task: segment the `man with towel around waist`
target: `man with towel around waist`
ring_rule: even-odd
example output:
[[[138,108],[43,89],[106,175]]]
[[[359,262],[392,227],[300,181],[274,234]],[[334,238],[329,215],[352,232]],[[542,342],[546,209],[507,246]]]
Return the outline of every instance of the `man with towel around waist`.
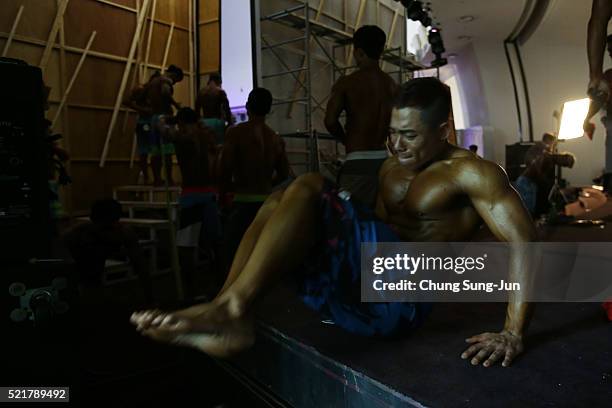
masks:
[[[330,134],[340,140],[346,147],[347,157],[338,177],[338,183],[341,188],[350,192],[352,198],[371,208],[375,206],[378,187],[378,173],[387,156],[385,141],[388,135],[393,101],[397,86],[391,77],[380,69],[379,62],[386,43],[386,35],[378,26],[363,26],[356,31],[353,38],[354,49],[353,54],[359,70],[349,75],[341,78],[334,84],[326,110],[325,125]],[[344,128],[339,121],[342,111],[346,111],[346,124]]]
[[[220,191],[223,196],[226,192],[233,191],[234,197],[231,211],[227,222],[225,243],[226,253],[225,258],[229,266],[244,234],[252,222],[261,206],[271,192],[273,187],[288,178],[289,172],[289,163],[285,151],[284,142],[279,135],[275,132],[265,123],[265,119],[271,108],[272,100],[272,95],[267,89],[257,88],[250,92],[246,106],[249,120],[228,129],[222,151],[220,169]]]

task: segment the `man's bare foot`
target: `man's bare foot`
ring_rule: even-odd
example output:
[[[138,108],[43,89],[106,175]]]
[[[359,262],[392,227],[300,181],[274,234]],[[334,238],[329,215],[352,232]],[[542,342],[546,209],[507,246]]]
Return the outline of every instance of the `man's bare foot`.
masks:
[[[214,301],[210,303],[197,305],[181,310],[168,313],[157,310],[150,310],[133,313],[130,320],[136,326],[138,331],[154,340],[192,347],[216,357],[227,357],[251,347],[254,341],[254,324],[251,317],[245,315],[234,307],[229,301],[225,302]]]

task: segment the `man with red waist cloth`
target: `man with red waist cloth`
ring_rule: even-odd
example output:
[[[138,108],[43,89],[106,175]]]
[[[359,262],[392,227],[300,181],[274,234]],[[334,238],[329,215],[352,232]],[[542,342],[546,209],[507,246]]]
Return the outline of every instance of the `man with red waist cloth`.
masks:
[[[176,239],[186,295],[188,298],[197,295],[194,285],[195,263],[197,258],[198,248],[202,247],[210,251],[216,250],[221,238],[221,225],[219,217],[215,171],[217,152],[214,132],[199,122],[197,114],[192,108],[182,108],[177,113],[176,118],[163,119],[161,132],[166,142],[174,144],[182,179],[182,188],[179,200],[180,211],[179,218],[180,222]],[[215,277],[209,276],[207,280],[209,284],[213,283]]]

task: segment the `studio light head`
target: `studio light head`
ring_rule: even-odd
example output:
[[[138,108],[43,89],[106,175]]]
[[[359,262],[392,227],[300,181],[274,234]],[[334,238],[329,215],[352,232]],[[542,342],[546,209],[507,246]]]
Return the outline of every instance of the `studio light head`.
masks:
[[[429,42],[432,48],[432,52],[437,55],[445,52],[445,49],[440,31],[438,28],[432,27],[429,32],[428,37]]]

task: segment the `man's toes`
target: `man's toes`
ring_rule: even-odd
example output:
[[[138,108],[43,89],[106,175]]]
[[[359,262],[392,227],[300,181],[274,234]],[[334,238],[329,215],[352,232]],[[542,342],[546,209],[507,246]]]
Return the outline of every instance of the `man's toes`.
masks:
[[[139,320],[138,325],[138,329],[143,330],[149,328],[154,320],[155,320],[157,316],[158,316],[163,313],[162,312],[158,310],[148,310],[144,312],[143,312]]]

